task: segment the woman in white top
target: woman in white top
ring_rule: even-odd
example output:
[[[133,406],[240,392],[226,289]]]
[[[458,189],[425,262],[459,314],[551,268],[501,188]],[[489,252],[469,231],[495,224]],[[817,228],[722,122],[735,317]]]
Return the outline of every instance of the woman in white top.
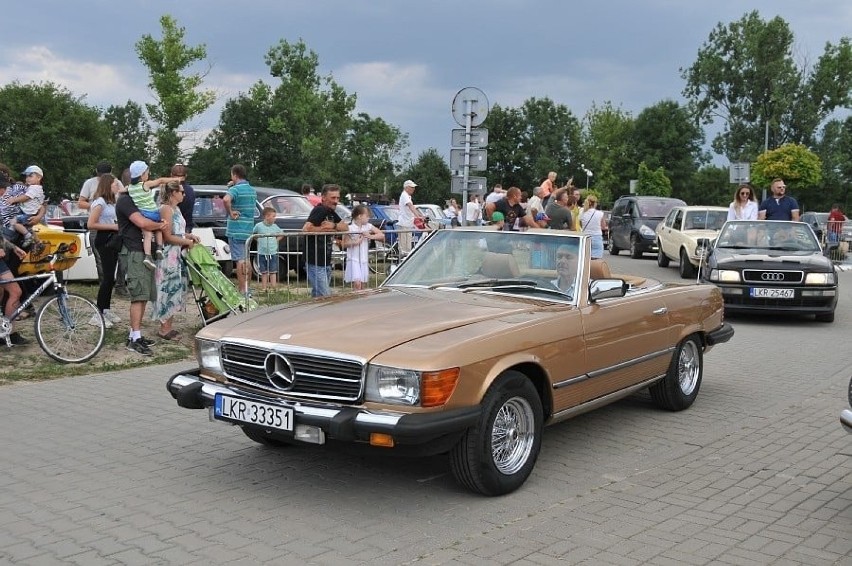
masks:
[[[748,183],[743,183],[738,187],[733,200],[729,207],[727,220],[758,220],[758,206],[753,187]]]
[[[603,231],[606,227],[606,223],[603,212],[597,209],[597,197],[593,194],[589,194],[585,200],[582,211],[579,218],[580,228],[583,233],[591,236],[591,259],[599,259],[603,257]]]

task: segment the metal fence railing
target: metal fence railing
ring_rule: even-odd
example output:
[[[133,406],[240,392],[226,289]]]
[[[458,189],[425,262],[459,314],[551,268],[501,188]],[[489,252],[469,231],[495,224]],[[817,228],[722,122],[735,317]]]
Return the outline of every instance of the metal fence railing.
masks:
[[[277,261],[278,267],[275,285],[264,285],[263,267],[268,267],[268,260],[258,252],[260,241],[278,237],[255,234],[250,237],[246,244],[250,267],[250,279],[249,292],[256,298],[263,294],[270,295],[272,299],[279,295],[282,302],[311,297],[311,289],[306,270],[307,262],[330,266],[329,286],[333,295],[357,290],[354,281],[347,281],[347,263],[356,255],[355,248],[344,245],[351,234],[347,232],[322,233],[297,231],[285,231],[278,242]],[[400,234],[411,234],[412,244],[416,245],[430,230],[382,230],[385,237],[384,241],[369,240],[367,244],[367,261],[364,266],[365,280],[362,285],[362,289],[377,288],[406,254],[400,251]]]

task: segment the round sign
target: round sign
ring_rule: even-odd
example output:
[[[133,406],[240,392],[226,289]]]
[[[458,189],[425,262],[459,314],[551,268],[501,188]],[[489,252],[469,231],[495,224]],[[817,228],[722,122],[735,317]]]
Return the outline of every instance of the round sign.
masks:
[[[479,89],[475,87],[466,87],[458,91],[453,100],[451,108],[452,116],[459,125],[464,127],[467,126],[467,113],[470,112],[471,123],[470,127],[476,127],[482,124],[485,120],[489,111],[489,104],[486,95]]]

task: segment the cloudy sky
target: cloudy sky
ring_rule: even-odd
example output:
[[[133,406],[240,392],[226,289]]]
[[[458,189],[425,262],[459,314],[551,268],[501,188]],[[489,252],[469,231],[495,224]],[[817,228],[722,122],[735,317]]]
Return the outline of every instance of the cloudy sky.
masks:
[[[517,106],[530,97],[549,97],[581,117],[594,102],[609,101],[634,115],[662,99],[682,100],[680,69],[689,66],[717,22],[731,23],[755,8],[765,20],[781,15],[795,33],[797,58],[815,61],[827,41],[835,43],[844,35],[852,35],[852,3],[847,0],[757,0],[749,3],[732,0],[600,0],[593,2],[568,2],[564,0],[418,0],[229,0],[9,0],[4,3],[5,39],[0,55],[1,82],[54,81],[96,106],[152,101],[146,69],[135,55],[134,44],[145,33],[160,37],[159,16],[169,13],[186,29],[188,44],[206,43],[211,67],[205,83],[221,97],[216,106],[188,126],[192,131],[205,132],[217,124],[222,101],[246,91],[257,80],[271,81],[263,55],[283,38],[294,43],[301,38],[319,57],[321,75],[331,74],[347,92],[357,94],[358,110],[391,122],[409,135],[412,158],[432,146],[447,158],[454,124],[449,108],[457,90],[472,85],[484,91],[492,105]]]

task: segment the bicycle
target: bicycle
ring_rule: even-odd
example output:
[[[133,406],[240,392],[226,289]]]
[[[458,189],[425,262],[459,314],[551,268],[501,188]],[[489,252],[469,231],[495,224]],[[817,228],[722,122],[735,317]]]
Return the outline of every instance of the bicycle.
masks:
[[[43,283],[7,317],[0,313],[0,340],[5,339],[7,347],[11,347],[12,323],[39,297],[51,287],[56,293],[39,308],[34,320],[35,335],[39,345],[49,357],[63,363],[80,363],[88,361],[98,353],[103,345],[105,334],[105,324],[102,316],[96,305],[84,297],[68,292],[65,283],[59,279],[54,268],[55,263],[61,259],[68,250],[68,244],[60,244],[55,252],[45,257],[42,261],[48,264],[48,272],[2,280],[0,284],[6,284],[37,279],[45,279]],[[92,324],[96,320],[100,324]]]

